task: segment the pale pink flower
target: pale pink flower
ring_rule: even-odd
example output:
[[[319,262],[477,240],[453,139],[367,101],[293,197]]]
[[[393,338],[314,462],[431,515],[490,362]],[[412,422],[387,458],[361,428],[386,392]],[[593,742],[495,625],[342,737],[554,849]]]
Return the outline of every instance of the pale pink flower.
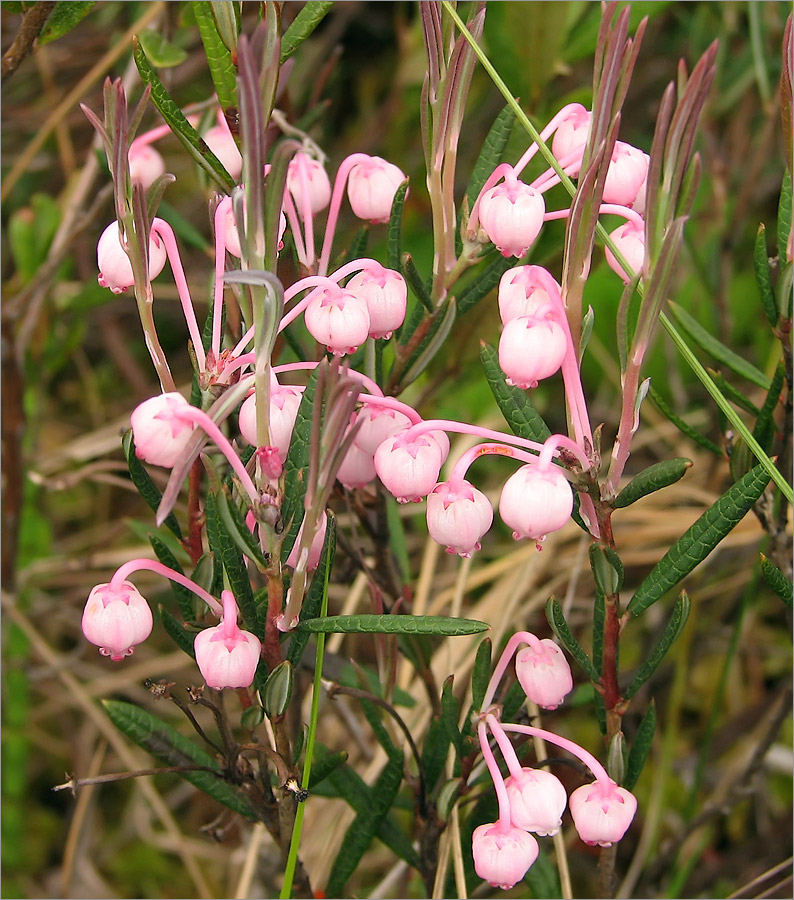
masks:
[[[642,272],[645,259],[645,247],[644,226],[639,223],[629,220],[612,232],[610,236],[636,275]],[[628,282],[629,278],[620,264],[609,248],[605,246],[605,256],[609,266],[624,282]]]
[[[393,201],[398,188],[406,179],[405,174],[396,166],[377,156],[373,156],[357,163],[350,169],[347,186],[348,199],[355,215],[359,218],[377,223],[385,223],[389,221]]]
[[[277,448],[282,464],[286,459],[302,396],[302,392],[296,387],[279,385],[275,380],[271,383],[269,417],[269,434],[272,447]],[[244,438],[251,444],[256,446],[256,395],[252,394],[242,403],[239,414],[239,428]]]
[[[560,369],[568,348],[568,338],[563,328],[552,319],[540,319],[533,316],[519,316],[507,322],[500,337],[498,352],[499,363],[509,385],[514,385],[524,389],[535,388],[540,381],[553,375]]]
[[[561,826],[561,818],[567,803],[567,795],[564,787],[558,778],[551,773],[544,770],[524,767],[519,774],[509,776],[505,782],[510,809],[511,820],[513,825],[526,831],[531,831],[541,836],[557,834]]]
[[[148,143],[137,143],[133,141],[130,147],[129,154],[130,178],[133,183],[139,182],[146,191],[161,176],[166,172],[165,162],[159,152]]]
[[[405,317],[407,302],[407,287],[405,281],[400,273],[377,264],[368,264],[366,268],[362,269],[347,282],[346,289],[354,293],[365,301],[370,315],[370,323],[369,336],[375,338],[389,338],[395,329],[402,325]]]
[[[555,709],[562,703],[564,698],[573,689],[573,681],[570,667],[560,647],[551,639],[543,639],[521,649],[517,654],[515,660],[517,678],[528,698],[543,709]]]
[[[238,609],[231,591],[224,591],[222,595],[223,605],[223,613],[221,623],[217,626],[205,629],[197,634],[194,640],[194,649],[197,663],[205,682],[209,687],[220,690],[227,688],[233,689],[249,687],[252,683],[261,652],[261,643],[254,634],[240,629],[237,624]]]
[[[568,157],[576,151],[583,154],[587,139],[592,116],[591,112],[581,105],[576,109],[571,110],[565,120],[557,127],[552,142],[551,148],[554,155],[558,160]],[[577,177],[579,172],[579,165],[567,169],[572,177]]]
[[[331,187],[329,178],[321,162],[305,153],[299,153],[289,162],[286,183],[299,214],[303,209],[303,181],[301,175],[301,168],[304,174],[311,214],[316,214],[328,206],[331,196]]]
[[[462,480],[453,485],[447,481],[436,485],[427,497],[427,508],[426,513],[428,529],[431,537],[440,544],[446,546],[448,552],[456,553],[465,559],[481,547],[480,539],[489,529],[493,520],[493,509],[487,497],[467,481]]]
[[[330,284],[315,288],[311,293],[304,315],[306,327],[315,339],[326,346],[331,353],[337,356],[353,353],[367,339],[370,328],[370,317],[366,302],[356,294],[337,285]]]
[[[577,832],[585,843],[607,847],[613,843],[621,840],[633,820],[637,807],[637,801],[633,794],[613,782],[605,783],[598,781],[578,788],[570,795],[569,805]]]
[[[225,124],[213,126],[202,137],[206,144],[222,164],[234,181],[238,182],[242,174],[243,160],[234,138],[224,121]]]
[[[178,414],[191,409],[188,402],[179,392],[169,392],[149,399],[139,404],[132,413],[130,418],[137,457],[149,463],[170,468],[185,455],[185,450],[193,432],[193,424]]]
[[[363,487],[375,479],[376,473],[373,454],[361,448],[353,441],[342,461],[336,475],[337,479],[345,488],[354,489]]]
[[[536,274],[538,266],[516,266],[506,271],[501,277],[498,290],[498,304],[500,315],[503,325],[516,318],[523,316],[533,316],[542,308],[551,305],[552,301],[546,290],[539,286]]]
[[[563,527],[570,517],[573,507],[573,496],[570,484],[557,466],[551,466],[545,471],[541,471],[538,465],[528,464],[516,471],[507,481],[502,490],[499,506],[500,515],[505,523],[513,529],[515,539],[528,538],[541,542],[547,534]]]
[[[374,455],[381,443],[387,439],[410,426],[411,422],[407,415],[397,410],[375,404],[366,403],[357,414],[357,421],[362,422],[353,443],[361,449]]]
[[[517,179],[514,178],[497,185],[484,193],[479,202],[479,221],[488,237],[505,257],[512,256],[519,258],[524,255],[537,237],[542,226],[545,212],[545,203],[542,194]]]
[[[479,826],[475,829],[472,836],[472,849],[475,873],[493,886],[507,890],[523,879],[529,869],[538,857],[539,849],[536,839],[525,831],[510,825],[505,828],[498,822]]]
[[[151,611],[146,601],[132,583],[125,581],[118,586],[108,583],[97,585],[90,592],[82,617],[82,630],[87,640],[100,648],[100,653],[118,661],[133,653],[133,647],[146,639],[151,632],[153,624]]]
[[[105,229],[100,237],[97,248],[97,259],[99,271],[98,282],[100,286],[109,288],[115,294],[122,293],[134,285],[134,277],[130,260],[121,243],[118,221],[114,221]],[[163,241],[155,234],[151,234],[149,242],[149,279],[155,279],[163,269],[166,261],[166,250]],[[129,240],[135,239],[131,234]]]
[[[630,207],[637,200],[638,195],[646,180],[649,166],[649,156],[638,149],[624,142],[616,141],[613,151],[604,186],[602,202],[606,204],[615,204]]]
[[[377,449],[374,460],[377,474],[383,483],[399,502],[418,502],[430,492],[438,481],[439,472],[449,450],[448,440],[443,432],[421,433],[415,437],[406,437],[401,433],[387,439]],[[441,434],[446,444],[446,449],[442,444]]]

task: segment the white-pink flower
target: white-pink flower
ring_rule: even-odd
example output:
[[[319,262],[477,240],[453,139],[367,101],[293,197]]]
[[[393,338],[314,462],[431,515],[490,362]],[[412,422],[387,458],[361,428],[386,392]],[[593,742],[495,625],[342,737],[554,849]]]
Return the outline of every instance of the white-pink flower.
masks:
[[[389,219],[394,198],[398,188],[406,179],[405,174],[395,165],[377,156],[372,156],[365,160],[361,160],[350,168],[347,186],[348,197],[352,210],[357,217],[377,223],[387,223]]]
[[[305,184],[311,213],[316,214],[328,206],[331,196],[331,187],[329,178],[321,162],[305,153],[298,152],[288,165],[286,184],[299,214],[303,212],[303,189]]]
[[[568,348],[568,338],[562,327],[551,318],[541,319],[530,315],[516,317],[507,322],[500,336],[498,351],[499,364],[506,377],[507,383],[524,389],[535,388],[539,382],[553,375],[560,369]]]
[[[488,237],[505,257],[511,256],[520,257],[524,255],[537,237],[542,226],[545,212],[545,203],[542,194],[519,180],[514,178],[497,185],[484,193],[479,202],[479,221]]]
[[[472,850],[476,874],[493,886],[508,890],[521,880],[538,857],[539,849],[537,841],[531,834],[512,825],[504,827],[499,822],[478,826],[472,834]]]
[[[370,317],[366,302],[356,294],[337,285],[330,284],[317,287],[312,291],[304,315],[306,327],[315,339],[326,346],[331,353],[337,356],[353,353],[367,339],[370,328]]]
[[[465,558],[470,557],[472,553],[481,548],[480,539],[489,529],[493,520],[493,509],[487,497],[467,481],[462,480],[454,484],[443,482],[436,485],[428,495],[426,515],[428,528],[431,537],[440,544],[446,547],[448,552],[457,554]]]
[[[87,640],[100,648],[100,653],[118,661],[133,653],[134,646],[144,641],[151,633],[153,622],[151,611],[146,601],[132,583],[125,581],[119,586],[108,583],[97,585],[90,592],[82,617],[82,631]]]
[[[552,301],[546,290],[541,286],[537,276],[538,266],[516,266],[506,271],[501,277],[498,290],[498,304],[500,317],[504,326],[513,319],[523,316],[534,316],[544,307],[550,306]]]
[[[563,527],[570,517],[573,507],[573,494],[569,483],[559,467],[553,465],[544,471],[534,464],[528,464],[517,470],[507,481],[503,487],[499,505],[500,514],[504,522],[512,528],[515,539],[528,538],[541,542],[547,534]]]
[[[186,448],[193,432],[193,424],[179,414],[191,408],[188,402],[179,392],[169,392],[149,399],[139,404],[132,413],[130,418],[137,457],[151,464],[171,468],[184,456]]]
[[[516,654],[515,663],[517,678],[528,698],[543,709],[556,709],[574,686],[570,667],[560,647],[551,639],[542,639],[522,649]]]
[[[261,652],[261,642],[254,634],[240,629],[237,625],[237,606],[231,591],[224,591],[222,595],[223,605],[223,613],[221,623],[217,626],[205,629],[197,634],[194,640],[194,648],[197,664],[206,683],[209,687],[220,690],[227,688],[231,689],[248,687],[252,684]]]
[[[300,404],[302,393],[297,387],[279,385],[273,378],[270,390],[269,425],[270,446],[277,448],[282,464],[286,459]],[[257,446],[256,407],[256,395],[252,394],[242,403],[239,414],[239,428],[244,438],[253,446]]]
[[[346,288],[365,300],[370,317],[369,337],[388,339],[394,331],[402,325],[405,317],[407,302],[407,287],[405,281],[400,273],[377,264],[369,264],[347,281]]]
[[[640,150],[624,142],[616,141],[613,151],[604,186],[602,202],[608,204],[615,204],[629,207],[633,205],[645,183],[649,167],[649,156]]]
[[[556,834],[561,826],[561,818],[567,803],[567,795],[564,787],[556,776],[546,770],[523,767],[518,774],[509,776],[505,782],[509,803],[512,824],[526,831],[530,831],[542,836]]]
[[[644,226],[639,223],[629,220],[609,234],[618,249],[632,269],[635,274],[642,272],[645,259],[645,245]],[[624,282],[628,282],[629,278],[620,264],[610,249],[605,246],[605,256],[609,266]]]
[[[213,126],[203,136],[203,140],[218,159],[235,182],[239,181],[242,174],[243,160],[234,138],[224,121],[224,125]]]
[[[377,474],[385,486],[396,498],[399,502],[418,502],[430,492],[437,482],[440,470],[449,450],[448,439],[442,431],[406,437],[402,432],[384,441],[377,449],[374,460]]]
[[[637,799],[627,790],[618,786],[613,782],[605,783],[597,781],[576,789],[569,798],[569,805],[577,832],[585,843],[607,847],[616,842],[621,840],[633,820],[637,807]]]
[[[118,221],[114,221],[105,229],[100,237],[97,248],[97,259],[99,271],[98,282],[100,286],[109,288],[112,292],[118,294],[127,290],[134,285],[134,277],[130,260],[121,243]],[[149,279],[154,279],[161,273],[166,261],[166,250],[163,241],[155,234],[151,234],[149,241]],[[130,236],[130,240],[135,238]]]
[[[139,182],[146,191],[161,176],[166,172],[165,162],[159,152],[148,143],[138,143],[133,140],[128,155],[130,170],[130,178],[132,183]]]

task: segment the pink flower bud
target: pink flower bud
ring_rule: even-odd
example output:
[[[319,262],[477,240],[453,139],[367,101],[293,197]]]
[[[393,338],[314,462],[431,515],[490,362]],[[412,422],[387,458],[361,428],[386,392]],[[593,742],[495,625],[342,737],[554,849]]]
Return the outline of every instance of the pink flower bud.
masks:
[[[395,271],[381,266],[370,265],[351,278],[346,285],[346,289],[354,293],[365,301],[370,315],[370,324],[369,337],[389,339],[395,329],[401,326],[405,317],[407,302],[407,286],[401,274]]]
[[[121,243],[118,222],[114,221],[105,229],[100,237],[97,248],[97,256],[99,272],[98,281],[100,286],[109,288],[115,294],[122,293],[134,285],[134,277],[130,260]],[[166,253],[164,244],[157,235],[151,233],[149,243],[149,276],[152,280],[159,275],[165,265]]]
[[[356,435],[354,442],[359,448],[374,455],[379,445],[385,440],[410,426],[411,421],[403,412],[374,404],[366,403],[357,415],[357,420],[362,423]]]
[[[501,320],[504,325],[513,319],[522,316],[533,316],[543,307],[551,305],[552,301],[547,292],[538,283],[536,266],[517,266],[506,271],[501,277],[498,290],[498,303]]]
[[[170,392],[149,399],[138,405],[130,417],[137,457],[149,463],[170,468],[185,455],[185,450],[193,432],[193,424],[180,417],[179,413],[190,409],[190,405],[180,393]]]
[[[303,168],[311,213],[316,214],[328,206],[331,196],[331,187],[329,178],[321,162],[303,153],[299,153],[289,162],[286,183],[299,213],[303,210],[303,202],[301,168]]]
[[[611,232],[610,236],[615,243],[619,250],[633,270],[635,274],[642,272],[645,259],[645,250],[644,227],[632,221],[628,221]],[[605,256],[609,266],[625,283],[630,280],[610,249],[605,247]]]
[[[548,533],[558,530],[569,520],[573,507],[573,496],[570,485],[560,469],[553,465],[546,471],[540,471],[537,465],[530,464],[521,467],[506,482],[502,490],[499,506],[500,515],[505,523],[513,529],[513,535],[515,539],[528,538],[541,542]]]
[[[500,337],[498,352],[500,366],[505,374],[507,383],[525,389],[537,387],[539,381],[549,377],[557,372],[564,360],[568,345],[568,340],[563,328],[551,319],[540,320],[533,316],[520,316],[507,322]]]
[[[561,826],[561,818],[567,802],[567,795],[564,787],[558,778],[551,773],[541,769],[522,768],[520,774],[508,777],[505,782],[509,803],[512,824],[518,828],[543,836],[556,834]]]
[[[323,511],[320,525],[312,540],[308,553],[306,565],[306,570],[311,571],[317,568],[321,557],[327,526],[327,514]],[[291,551],[285,563],[288,566],[295,568],[298,562],[298,551],[303,529],[303,523]]]
[[[161,175],[165,174],[166,168],[164,160],[157,150],[147,143],[137,143],[133,141],[130,147],[129,154],[130,178],[133,183],[139,182],[146,191]]]
[[[536,239],[543,224],[543,217],[545,213],[545,204],[542,194],[517,179],[513,179],[512,183],[504,182],[485,192],[479,202],[479,217],[481,225],[488,237],[505,257],[511,256],[520,257],[524,255]]]
[[[237,605],[230,591],[224,591],[222,595],[223,603],[223,615],[220,625],[200,631],[194,639],[194,648],[197,664],[206,683],[209,687],[219,690],[226,689],[245,688],[252,684],[261,652],[261,643],[254,634],[240,629],[237,625]]]
[[[489,529],[493,520],[493,510],[487,497],[467,481],[460,481],[453,486],[448,482],[443,482],[436,485],[427,497],[427,524],[430,535],[438,543],[446,546],[448,552],[455,553],[465,558],[470,557],[473,551],[480,549],[480,539]]]
[[[228,126],[224,123],[210,128],[203,136],[203,140],[218,159],[235,182],[239,181],[242,174],[243,162],[240,152]]]
[[[304,315],[306,326],[313,337],[321,343],[325,344],[330,352],[337,356],[353,353],[367,339],[370,327],[370,317],[365,301],[355,294],[336,285],[328,285],[315,288],[311,293]]]
[[[562,651],[556,643],[549,639],[543,639],[532,645],[522,648],[517,654],[515,660],[517,678],[528,698],[543,709],[555,709],[562,703],[565,696],[572,690],[573,682],[570,667]]]
[[[602,202],[606,204],[616,204],[629,207],[634,203],[647,177],[649,165],[649,156],[638,149],[624,142],[616,141],[604,186]]]
[[[274,379],[270,391],[269,428],[271,445],[277,449],[282,462],[286,459],[302,395],[301,391],[296,387],[279,385]],[[252,394],[242,404],[239,414],[239,428],[244,438],[251,444],[256,446],[256,395]]]
[[[569,805],[576,829],[581,839],[588,844],[606,847],[617,841],[621,840],[634,818],[637,807],[637,801],[633,794],[611,781],[607,786],[597,781],[577,788],[570,796]]]
[[[508,890],[524,877],[539,855],[538,843],[532,835],[514,826],[502,828],[498,822],[479,826],[475,829],[472,836],[472,849],[475,872],[492,886]]]
[[[232,204],[228,203],[223,219],[224,237],[225,248],[233,257],[240,258],[242,253],[239,231],[234,216]],[[283,237],[287,224],[286,216],[282,210],[279,217],[278,248],[279,252],[283,247]]]
[[[406,438],[403,434],[399,434],[384,441],[377,449],[374,460],[377,474],[383,483],[399,502],[418,502],[430,492],[437,482],[441,467],[448,453],[449,445],[445,433],[446,450],[442,444],[442,432],[422,433],[414,438]]]
[[[336,478],[346,489],[355,489],[363,487],[375,479],[376,473],[373,454],[361,448],[354,441],[345,455],[337,472]]]
[[[132,654],[134,645],[143,642],[151,633],[153,620],[150,608],[135,586],[125,580],[118,586],[108,583],[97,585],[90,592],[82,617],[82,630],[87,640],[100,648],[100,653],[116,661]]]
[[[558,160],[568,157],[576,150],[583,154],[588,135],[592,114],[582,106],[578,105],[578,109],[571,110],[566,118],[556,129],[552,142],[551,148],[554,155]],[[579,166],[568,170],[572,177],[577,177],[579,172]]]
[[[393,201],[398,188],[406,179],[404,173],[396,166],[377,156],[372,156],[368,160],[359,162],[352,167],[348,177],[347,190],[349,202],[356,217],[376,223],[385,223],[389,221]]]

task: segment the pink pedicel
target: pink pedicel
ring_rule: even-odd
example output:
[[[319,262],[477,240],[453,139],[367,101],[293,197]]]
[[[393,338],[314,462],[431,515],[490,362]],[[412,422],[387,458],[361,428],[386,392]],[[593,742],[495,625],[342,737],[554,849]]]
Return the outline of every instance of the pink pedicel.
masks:
[[[503,325],[518,317],[535,315],[539,309],[552,303],[550,296],[540,285],[536,276],[538,266],[517,266],[506,271],[501,277],[498,290],[498,304],[500,316]]]
[[[115,294],[123,293],[134,285],[134,277],[130,260],[121,243],[118,221],[114,221],[106,227],[99,239],[97,249],[97,259],[99,271],[98,282],[100,286],[109,288]],[[162,271],[166,261],[166,252],[164,244],[156,235],[152,234],[149,241],[149,278],[154,280]]]
[[[628,221],[609,234],[611,238],[636,275],[642,272],[645,259],[645,246],[644,227],[632,221]],[[605,247],[605,256],[609,267],[625,282],[630,281],[629,277],[610,249]]]
[[[637,201],[640,191],[644,189],[649,167],[649,156],[638,149],[624,142],[616,141],[604,186],[602,202],[606,204],[615,204],[630,207]]]
[[[517,386],[523,389],[536,388],[539,382],[554,375],[560,368],[565,358],[568,346],[567,335],[560,325],[548,318],[542,319],[535,316],[520,316],[510,320],[505,326],[500,337],[498,351],[499,364],[506,377],[507,384]]]
[[[561,826],[561,818],[567,804],[567,795],[564,787],[556,776],[544,770],[524,767],[519,772],[508,777],[505,782],[510,808],[511,821],[513,825],[523,830],[533,832],[540,836],[550,836],[556,834]]]
[[[223,123],[212,127],[203,136],[203,140],[218,159],[235,182],[239,181],[242,174],[243,160],[234,138],[224,120]]]
[[[384,441],[376,451],[374,461],[377,474],[385,486],[401,503],[422,501],[438,482],[439,473],[448,452],[448,440],[446,452],[434,433],[422,433],[414,437],[401,433]]]
[[[305,153],[299,153],[289,162],[286,183],[299,214],[303,212],[303,184],[306,186],[310,212],[314,215],[326,208],[329,204],[331,196],[331,186],[329,178],[321,162],[309,156]]]
[[[191,409],[187,400],[178,392],[169,392],[149,399],[138,405],[132,413],[130,418],[137,457],[151,464],[171,468],[185,455],[185,451],[194,429],[192,423],[180,417],[180,413]]]
[[[454,484],[443,482],[436,485],[427,497],[427,508],[426,513],[428,530],[432,538],[447,549],[448,553],[454,553],[464,558],[470,557],[473,552],[481,548],[480,539],[488,530],[493,522],[493,509],[487,497],[467,481],[461,480]]]
[[[527,832],[511,825],[505,826],[500,822],[478,826],[474,831],[472,837],[472,849],[475,872],[492,886],[507,890],[523,879],[529,869],[538,857],[539,847],[535,838]]]
[[[370,318],[366,302],[356,294],[333,283],[315,288],[308,297],[304,317],[306,326],[312,336],[319,342],[325,345],[334,356],[341,356],[352,353],[367,340],[370,328]]]
[[[581,105],[575,104],[564,120],[556,129],[551,146],[552,152],[558,160],[568,157],[576,151],[583,153],[587,139],[592,116],[591,112]],[[572,170],[567,168],[571,177],[577,177],[580,169],[577,167]]]
[[[369,264],[347,282],[346,289],[354,293],[365,301],[370,317],[369,337],[388,339],[396,329],[402,325],[405,317],[407,302],[407,286],[401,274],[380,265]]]
[[[534,640],[529,646],[523,648],[516,654],[515,663],[517,678],[528,698],[542,708],[550,710],[555,709],[562,703],[565,697],[573,689],[573,681],[570,667],[560,647],[550,639]]]
[[[409,427],[411,422],[407,415],[397,410],[373,404],[365,404],[357,414],[357,421],[362,422],[354,440],[354,444],[363,450],[373,455],[384,441]]]
[[[536,239],[543,224],[545,205],[542,194],[522,182],[509,173],[505,181],[485,192],[479,201],[479,221],[487,236],[505,257],[513,256],[518,258],[524,255]]]
[[[134,646],[146,640],[152,630],[153,620],[150,608],[135,586],[129,582],[124,581],[116,587],[111,583],[97,585],[90,592],[82,617],[82,631],[88,641],[98,646],[101,654],[118,661],[132,654]]]
[[[621,840],[634,818],[638,802],[632,793],[610,781],[606,783],[600,780],[579,788],[572,792],[569,799],[569,805],[576,829],[581,839],[588,844],[606,847]]]
[[[286,459],[301,400],[302,393],[298,388],[280,385],[275,382],[271,384],[270,395],[269,424],[270,445],[277,449],[282,462]],[[257,446],[256,405],[256,395],[252,394],[242,404],[239,414],[239,428],[244,438],[253,446]]]
[[[147,143],[139,143],[133,140],[128,154],[129,161],[131,182],[140,184],[146,191],[161,176],[165,174],[166,168],[163,158],[157,150]]]
[[[357,217],[375,223],[387,223],[390,217],[393,200],[398,188],[406,179],[405,174],[396,166],[377,156],[372,156],[355,164],[350,170],[348,178],[347,191],[351,208]]]
[[[569,483],[558,466],[551,466],[545,471],[541,471],[538,465],[529,464],[521,467],[507,481],[503,487],[499,504],[500,517],[511,528],[515,539],[529,538],[541,543],[547,534],[558,530],[566,524],[573,509],[573,494]]]
[[[234,216],[232,204],[230,197],[221,202],[226,204],[223,220],[223,239],[225,248],[229,254],[239,259],[242,253],[239,231]],[[287,218],[282,210],[279,220],[278,245],[278,250],[283,249],[283,238],[287,225]]]
[[[226,590],[222,592],[223,612],[221,622],[218,626],[206,629],[197,634],[194,640],[194,646],[196,661],[207,686],[218,690],[244,688],[252,684],[261,651],[261,643],[254,634],[240,629],[237,624],[238,609],[231,591]]]

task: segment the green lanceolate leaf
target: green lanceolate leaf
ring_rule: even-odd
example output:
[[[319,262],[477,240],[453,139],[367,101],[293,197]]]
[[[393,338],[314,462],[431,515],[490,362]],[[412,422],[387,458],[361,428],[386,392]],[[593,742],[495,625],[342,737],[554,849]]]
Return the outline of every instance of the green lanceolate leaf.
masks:
[[[220,490],[215,497],[219,514],[228,534],[243,554],[254,560],[263,567],[267,567],[268,563],[253,534],[246,524],[244,516],[236,503],[229,498],[225,490]]]
[[[298,46],[310,36],[333,6],[332,0],[308,0],[302,8],[284,34],[281,41],[281,49],[280,64],[284,63],[294,53]]]
[[[785,364],[781,358],[772,379],[772,383],[757,418],[753,431],[753,436],[768,454],[772,448],[776,427],[774,417],[775,412],[778,406],[782,389],[785,379]]]
[[[158,759],[170,766],[202,766],[213,771],[187,771],[179,773],[181,777],[221,803],[251,821],[258,818],[256,812],[234,786],[221,777],[221,769],[216,760],[168,724],[135,705],[121,701],[105,700],[103,706],[114,725],[136,743]]]
[[[472,702],[474,709],[479,710],[483,701],[491,675],[491,659],[492,647],[490,638],[485,638],[478,647],[472,672]]]
[[[565,618],[561,607],[556,598],[552,597],[546,603],[546,617],[552,630],[558,639],[592,680],[597,682],[599,674],[588,656],[574,636]]]
[[[757,406],[744,394],[730,383],[725,378],[721,373],[713,369],[707,367],[706,371],[720,392],[729,400],[742,409],[750,413],[753,417],[757,417],[759,410]]]
[[[137,37],[147,57],[153,65],[162,68],[174,67],[184,62],[188,55],[185,50],[166,40],[161,32],[153,29],[147,29],[138,33]]]
[[[769,388],[770,380],[763,372],[724,345],[684,309],[673,301],[669,301],[669,305],[674,317],[682,329],[690,338],[715,359],[740,376],[754,384],[765,389]]]
[[[187,631],[179,621],[160,603],[158,608],[162,623],[166,631],[175,643],[186,653],[195,659],[194,644],[194,634]]]
[[[776,566],[763,554],[761,554],[761,572],[765,580],[772,590],[791,608],[794,604],[794,587],[791,580],[786,577],[780,569]]]
[[[781,261],[786,259],[787,246],[792,227],[792,180],[790,171],[786,169],[784,173],[779,203],[777,225],[777,236],[778,254]]]
[[[231,107],[237,108],[236,87],[236,69],[230,52],[220,35],[213,13],[211,3],[206,0],[195,0],[191,4],[204,48],[207,62],[221,109],[225,110]]]
[[[91,10],[95,5],[94,0],[87,2],[79,2],[79,0],[58,0],[51,14],[47,20],[37,40],[38,45],[42,46],[63,36],[73,29]]]
[[[680,480],[692,465],[692,460],[685,458],[675,458],[654,464],[638,473],[619,493],[613,502],[614,508],[625,508],[645,496],[660,490],[675,483]]]
[[[313,633],[371,633],[421,635],[458,636],[474,634],[489,630],[490,626],[483,622],[470,619],[436,616],[389,615],[361,614],[363,615],[335,616],[310,619],[300,623],[296,628]]]
[[[196,595],[183,585],[170,581],[171,588],[183,618],[187,620],[192,620],[195,614],[195,603]],[[183,575],[184,571],[176,558],[166,543],[156,535],[149,533],[148,537],[157,558],[164,565]]]
[[[658,410],[684,434],[700,446],[719,456],[724,455],[721,447],[700,433],[677,415],[658,392],[651,385],[648,395]]]
[[[774,290],[772,284],[766,240],[766,229],[764,224],[760,224],[758,230],[755,241],[753,258],[756,281],[758,286],[761,304],[772,327],[777,325],[778,313]]]
[[[207,174],[214,183],[225,193],[229,194],[234,186],[234,181],[221,163],[186,118],[179,107],[168,94],[150,63],[140,43],[133,37],[133,55],[139,72],[144,83],[150,85],[152,90],[151,96],[155,105],[176,136],[194,160]]]
[[[655,602],[687,575],[712,551],[744,516],[763,493],[770,477],[760,464],[753,469],[737,482],[704,513],[671,548],[643,581],[629,603],[628,610],[632,615],[637,616]]]
[[[477,160],[474,166],[466,194],[471,210],[485,182],[501,161],[503,152],[512,131],[515,119],[515,115],[509,106],[505,106],[495,120],[486,137]]]
[[[284,468],[285,488],[281,513],[284,530],[284,538],[282,544],[282,562],[286,561],[294,545],[304,514],[304,502],[310,455],[310,444],[313,410],[317,379],[317,368],[312,373],[302,396]]]
[[[434,357],[444,343],[450,332],[456,317],[457,308],[455,298],[451,297],[431,316],[430,325],[424,338],[405,362],[404,373],[400,382],[402,387],[407,386],[421,374]]]
[[[429,288],[425,280],[421,276],[416,266],[410,253],[406,253],[402,255],[400,270],[404,277],[407,284],[425,309],[429,312],[433,312],[433,304]]]
[[[430,722],[423,744],[422,753],[422,770],[424,774],[427,791],[432,792],[443,772],[447,757],[450,744],[450,739],[439,718],[433,718]]]
[[[463,745],[462,736],[458,724],[458,720],[460,712],[458,703],[453,691],[453,682],[454,676],[450,675],[444,682],[441,699],[441,720],[442,728],[460,757],[463,753]]]
[[[403,206],[408,188],[408,183],[406,179],[398,188],[393,199],[390,216],[387,228],[387,242],[388,268],[399,271],[401,256],[401,238]]]
[[[624,567],[617,553],[607,546],[599,543],[590,544],[589,553],[591,568],[597,588],[606,596],[611,596],[617,594],[622,586],[624,575]]]
[[[514,264],[515,260],[505,258],[500,254],[494,252],[494,257],[484,270],[477,275],[473,280],[459,291],[457,298],[458,313],[461,315],[473,307],[497,286],[503,274]]]
[[[308,789],[310,792],[331,775],[336,770],[345,764],[348,758],[347,751],[332,752],[318,742],[315,745],[315,751]]]
[[[655,704],[652,700],[641,721],[629,752],[623,785],[627,790],[632,791],[641,773],[651,748],[656,724]]]
[[[594,599],[592,633],[592,655],[593,667],[599,678],[602,676],[603,661],[604,629],[605,625],[605,599],[604,594],[600,591],[596,589]]]
[[[132,431],[128,430],[122,440],[122,445],[132,481],[141,496],[153,511],[157,511],[162,495],[135,453]],[[182,533],[178,522],[172,513],[163,522],[178,539],[182,540]]]
[[[688,619],[691,607],[691,602],[686,592],[682,591],[674,606],[670,619],[660,639],[645,659],[626,690],[624,695],[626,699],[630,699],[649,678],[662,661],[672,645],[681,633]]]
[[[480,357],[486,377],[499,407],[513,433],[522,438],[544,442],[552,433],[529,399],[526,391],[507,385],[504,374],[499,366],[497,353],[490,345],[483,343],[480,352]]]

